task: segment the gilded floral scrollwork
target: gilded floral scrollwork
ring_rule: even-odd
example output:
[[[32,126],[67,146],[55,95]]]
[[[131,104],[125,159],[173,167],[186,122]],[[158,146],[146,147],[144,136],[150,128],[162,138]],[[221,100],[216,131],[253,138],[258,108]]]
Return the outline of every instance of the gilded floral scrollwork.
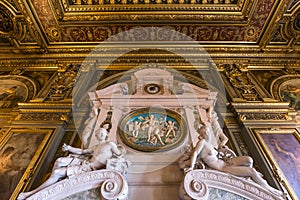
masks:
[[[74,65],[69,65],[65,66],[61,66],[58,71],[57,75],[53,83],[49,93],[46,99],[46,100],[50,100],[55,101],[61,100],[65,98],[67,94],[74,85],[77,74],[79,67],[80,66]]]
[[[234,88],[239,92],[242,97],[248,101],[255,101],[260,100],[259,96],[255,89],[255,85],[253,84],[251,80],[248,76],[248,72],[244,70],[242,70],[242,66],[239,66],[235,64],[228,64],[224,65],[224,71],[227,78]]]

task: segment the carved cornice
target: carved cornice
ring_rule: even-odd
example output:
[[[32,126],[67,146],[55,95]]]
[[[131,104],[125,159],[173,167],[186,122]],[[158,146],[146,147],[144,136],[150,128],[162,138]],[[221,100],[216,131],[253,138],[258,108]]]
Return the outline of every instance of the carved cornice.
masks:
[[[1,71],[11,71],[17,67],[24,67],[28,71],[56,71],[58,67],[57,66],[58,64],[67,65],[71,63],[75,65],[80,64],[85,60],[87,54],[50,54],[41,59],[20,57],[12,57],[8,59],[0,61],[0,67]],[[255,55],[251,56],[251,54],[245,55],[247,54],[223,54],[211,54],[211,57],[214,63],[218,65],[222,65],[230,63],[242,64],[246,63],[249,64],[249,70],[270,69],[284,69],[285,67],[289,67],[295,69],[299,68],[300,64],[300,60],[297,58],[288,58],[285,56],[280,57],[278,54],[277,58],[275,54],[265,59],[261,59]],[[133,56],[125,59],[119,59],[115,62],[108,66],[99,65],[99,69],[116,69],[114,70],[122,69],[126,70],[144,63],[159,63],[163,64],[165,63],[175,69],[186,69],[203,68],[203,66],[192,65],[188,63],[176,62],[175,63],[176,57],[158,56],[154,56],[141,58],[138,56]],[[91,59],[89,61],[91,64],[96,63],[96,55],[95,60]],[[222,72],[222,67],[218,69]]]
[[[263,122],[264,124],[267,120],[270,123],[275,123],[279,121],[285,122],[288,123],[293,123],[293,121],[292,121],[296,114],[297,113],[289,109],[288,104],[289,103],[282,102],[262,103],[264,102],[259,103],[259,102],[246,102],[244,103],[232,103],[231,106],[231,110],[235,113],[239,120],[243,121],[244,123],[252,121]]]
[[[16,123],[19,123],[23,121],[33,121],[37,122],[56,121],[62,121],[68,123],[71,118],[71,114],[72,103],[62,103],[48,102],[42,103],[36,102],[33,102],[29,103],[19,103],[18,106],[19,113],[15,120]]]

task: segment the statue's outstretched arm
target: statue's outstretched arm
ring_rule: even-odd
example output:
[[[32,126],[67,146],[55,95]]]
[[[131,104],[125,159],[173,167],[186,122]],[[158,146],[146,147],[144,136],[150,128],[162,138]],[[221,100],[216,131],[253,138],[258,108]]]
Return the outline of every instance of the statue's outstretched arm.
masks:
[[[69,151],[71,153],[82,155],[86,154],[90,154],[93,153],[93,150],[89,149],[84,149],[76,148],[66,144],[64,144],[62,148],[62,149],[64,152]]]

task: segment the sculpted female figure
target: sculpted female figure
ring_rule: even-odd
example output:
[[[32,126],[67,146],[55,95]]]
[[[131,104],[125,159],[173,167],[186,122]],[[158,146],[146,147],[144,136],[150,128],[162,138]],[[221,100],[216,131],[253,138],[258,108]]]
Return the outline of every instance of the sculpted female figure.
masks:
[[[262,178],[262,175],[253,168],[253,161],[251,157],[245,156],[241,156],[230,158],[225,161],[219,158],[218,157],[218,152],[214,149],[213,145],[208,142],[210,136],[206,126],[202,126],[199,130],[200,137],[198,142],[195,147],[191,157],[190,164],[190,168],[187,170],[189,171],[194,169],[198,155],[206,165],[213,169],[232,174],[237,176],[246,177],[250,177],[257,183],[271,192],[277,195],[282,195],[282,192],[268,185],[267,181]]]

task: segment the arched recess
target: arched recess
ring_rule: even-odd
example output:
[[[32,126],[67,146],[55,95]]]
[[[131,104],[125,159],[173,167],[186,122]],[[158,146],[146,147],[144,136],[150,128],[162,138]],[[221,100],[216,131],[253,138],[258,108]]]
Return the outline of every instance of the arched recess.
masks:
[[[17,103],[24,102],[25,102],[34,98],[36,94],[37,90],[37,87],[34,81],[24,76],[14,75],[7,75],[5,76],[0,76],[0,108],[12,108],[17,106]]]
[[[272,82],[270,87],[273,98],[279,100],[283,102],[287,102],[289,103],[289,107],[294,109],[296,110],[300,110],[300,102],[298,107],[298,99],[296,98],[300,98],[300,75],[285,75],[279,77]]]

